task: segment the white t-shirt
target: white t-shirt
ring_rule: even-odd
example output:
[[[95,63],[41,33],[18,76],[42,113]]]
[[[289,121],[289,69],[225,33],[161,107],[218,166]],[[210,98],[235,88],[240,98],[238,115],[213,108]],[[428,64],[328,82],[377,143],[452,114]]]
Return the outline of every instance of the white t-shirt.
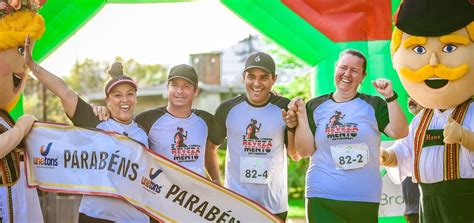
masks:
[[[379,172],[379,161],[381,137],[381,133],[389,123],[387,104],[379,97],[358,93],[356,97],[349,101],[339,103],[334,101],[331,94],[321,96],[310,100],[307,104],[307,113],[310,126],[315,138],[316,150],[311,157],[306,178],[306,197],[316,197],[344,201],[371,202],[380,203],[382,182]]]
[[[422,183],[434,183],[443,181],[444,173],[444,154],[445,148],[442,142],[443,137],[442,132],[446,124],[448,119],[454,111],[454,107],[443,112],[439,110],[434,110],[433,116],[427,130],[433,133],[439,132],[441,138],[437,141],[441,143],[426,145],[421,151],[419,166]],[[407,176],[412,176],[414,165],[414,139],[417,127],[420,123],[423,112],[420,112],[412,121],[409,127],[409,135],[403,139],[399,140],[389,148],[393,150],[397,157],[398,167],[401,180],[402,179]],[[474,152],[467,149],[461,145],[461,149],[459,153],[459,162],[460,178],[474,178]],[[462,127],[470,131],[474,131],[474,118],[473,120],[474,103],[471,102],[462,124]],[[416,182],[415,176],[411,179]]]
[[[205,164],[206,145],[208,140],[218,145],[216,133],[214,116],[203,110],[193,109],[189,117],[184,118],[176,117],[166,111],[166,107],[161,107],[153,110],[146,111],[138,115],[135,120],[144,128],[149,137],[150,148],[159,154],[164,156],[170,160],[179,164],[190,170],[199,174],[205,178],[207,175]]]
[[[253,200],[266,208],[271,212],[275,214],[284,212],[288,210],[287,167],[287,157],[285,148],[286,138],[286,125],[282,117],[281,108],[286,109],[289,102],[286,98],[272,95],[268,103],[261,106],[255,106],[250,104],[247,100],[246,96],[242,95],[228,100],[222,103],[218,108],[216,112],[216,119],[218,124],[219,132],[223,134],[222,138],[227,137],[227,147],[225,181],[225,187]]]
[[[126,201],[117,198],[102,196],[96,196],[84,195],[79,208],[79,212],[91,217],[108,220],[116,222],[149,222],[149,217],[145,214]],[[70,118],[75,126],[84,127],[95,127],[104,130],[117,132],[126,135],[148,147],[148,138],[144,130],[139,127],[134,121],[127,125],[119,123],[112,119],[102,122],[99,121],[92,111],[90,105],[85,102],[80,98],[79,98],[74,117]]]

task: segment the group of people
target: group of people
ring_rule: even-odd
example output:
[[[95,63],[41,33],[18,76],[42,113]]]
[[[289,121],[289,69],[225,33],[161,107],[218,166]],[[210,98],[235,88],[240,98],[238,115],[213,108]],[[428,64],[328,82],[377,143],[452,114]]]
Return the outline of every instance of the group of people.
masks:
[[[307,174],[306,190],[307,204],[307,218],[309,222],[377,222],[381,190],[381,178],[379,174],[379,152],[382,132],[393,138],[401,138],[407,135],[407,121],[397,101],[397,93],[392,89],[391,80],[379,79],[372,82],[373,86],[386,99],[357,92],[366,74],[367,59],[359,51],[351,49],[343,51],[338,59],[334,75],[335,92],[315,98],[306,103],[297,98],[291,100],[276,94],[271,90],[277,79],[275,62],[270,55],[260,52],[251,55],[247,58],[242,75],[246,90],[245,94],[224,101],[217,109],[215,115],[192,107],[193,100],[199,92],[197,72],[192,66],[183,64],[175,66],[170,70],[167,83],[168,101],[166,106],[143,112],[134,117],[138,87],[135,81],[124,73],[121,63],[115,62],[107,72],[110,76],[104,85],[106,107],[94,107],[88,104],[59,78],[34,62],[31,57],[31,45],[28,37],[25,43],[25,61],[35,77],[61,99],[66,114],[76,126],[97,128],[121,133],[140,142],[154,151],[220,185],[218,158],[216,153],[218,146],[227,140],[224,186],[257,202],[284,221],[288,214],[287,156],[296,161],[309,156],[311,161]],[[115,198],[95,196],[83,196],[80,207],[79,222],[143,222],[154,221],[128,203]],[[186,150],[191,146],[200,152],[190,157],[180,157],[180,150]]]
[[[166,106],[143,112],[134,118],[138,87],[133,79],[124,73],[122,64],[114,63],[108,71],[110,77],[104,84],[106,108],[96,108],[87,103],[62,80],[34,62],[31,56],[33,42],[41,37],[45,29],[43,19],[37,12],[44,0],[0,1],[0,76],[2,83],[0,98],[0,155],[3,163],[0,192],[1,222],[30,222],[41,218],[36,190],[27,187],[25,177],[21,169],[18,145],[34,123],[34,116],[22,115],[15,124],[8,114],[18,100],[26,79],[26,67],[45,86],[60,98],[65,112],[76,126],[97,128],[121,133],[141,143],[154,151],[221,186],[217,149],[227,138],[225,180],[223,186],[255,201],[283,220],[287,217],[288,208],[287,167],[287,156],[294,160],[310,157],[310,164],[306,180],[306,206],[308,222],[377,222],[381,190],[380,161],[387,166],[398,166],[401,177],[413,176],[412,181],[418,183],[421,193],[419,218],[421,222],[473,222],[474,218],[471,205],[474,200],[474,152],[473,89],[471,85],[474,80],[474,4],[472,0],[404,0],[396,14],[391,46],[392,62],[404,87],[425,108],[414,118],[409,127],[398,102],[390,80],[378,79],[371,83],[382,98],[357,92],[366,75],[367,59],[358,51],[349,49],[342,52],[337,61],[334,74],[335,91],[306,102],[298,98],[288,99],[271,92],[277,78],[275,63],[270,55],[261,52],[248,56],[242,75],[247,93],[222,102],[214,115],[192,107],[193,100],[199,92],[198,76],[195,69],[188,65],[177,65],[170,70],[167,83],[168,102]],[[79,209],[79,222],[154,222],[149,217],[125,201],[110,197],[84,196]],[[381,133],[399,140],[390,148],[380,150]],[[195,148],[193,156],[180,155],[191,147]],[[111,118],[104,117],[104,110]]]
[[[31,44],[28,37],[25,42],[25,61],[35,77],[47,88],[60,98],[65,112],[75,126],[96,128],[120,133],[136,140],[161,155],[207,178],[217,184],[221,185],[217,148],[227,137],[227,156],[225,180],[224,186],[259,203],[285,221],[288,212],[287,189],[287,154],[294,160],[300,160],[294,144],[294,129],[297,119],[286,112],[290,100],[270,92],[277,78],[274,60],[266,53],[256,53],[248,58],[242,75],[248,93],[223,102],[217,109],[215,116],[205,111],[192,108],[193,100],[199,93],[197,72],[192,66],[183,64],[172,67],[167,80],[168,102],[166,106],[143,112],[134,117],[133,113],[137,102],[137,93],[138,87],[135,81],[124,73],[122,63],[114,62],[107,72],[110,76],[104,85],[106,107],[91,106],[78,95],[60,78],[35,63],[31,56]],[[152,222],[155,221],[126,202],[116,198],[84,195],[79,210],[79,222]],[[191,156],[182,156],[191,148],[196,153]]]
[[[138,87],[135,81],[124,73],[122,63],[116,62],[108,69],[109,78],[104,85],[106,107],[94,107],[87,103],[60,78],[35,63],[31,56],[31,44],[28,37],[25,42],[25,62],[36,78],[61,99],[64,110],[75,126],[92,127],[121,133],[140,142],[154,151],[220,185],[218,158],[216,152],[219,145],[227,138],[225,177],[224,186],[257,202],[284,221],[288,214],[287,156],[296,161],[306,157],[311,157],[306,179],[307,215],[308,222],[377,222],[382,183],[379,171],[381,156],[385,165],[394,165],[387,161],[387,150],[380,150],[382,133],[398,140],[408,135],[407,120],[397,100],[398,96],[392,87],[391,80],[377,79],[371,83],[384,98],[357,92],[366,75],[367,58],[360,52],[351,48],[341,52],[335,67],[334,78],[335,92],[312,99],[306,103],[300,98],[288,99],[271,91],[277,79],[275,63],[269,54],[258,52],[248,57],[242,75],[246,90],[245,94],[224,101],[217,109],[215,115],[192,107],[193,100],[199,92],[197,71],[190,65],[177,65],[170,70],[167,83],[168,101],[166,106],[143,112],[134,117]],[[79,222],[153,222],[155,221],[126,202],[115,198],[84,195],[79,210]],[[193,146],[199,152],[190,157],[180,157],[181,151],[188,149]],[[409,108],[416,114],[420,109],[413,102],[409,102]]]
[[[311,99],[306,103],[300,98],[289,99],[273,93],[272,88],[277,79],[275,62],[270,55],[260,52],[250,55],[247,59],[242,75],[246,90],[245,94],[224,101],[217,109],[215,115],[192,107],[193,99],[198,95],[198,75],[192,66],[183,64],[173,67],[169,72],[167,86],[169,100],[166,106],[143,112],[134,118],[133,114],[137,101],[137,85],[133,79],[123,73],[122,63],[115,62],[108,71],[110,77],[104,85],[106,107],[93,107],[83,100],[59,78],[34,62],[31,57],[31,45],[28,38],[25,44],[25,62],[39,80],[61,99],[65,112],[76,126],[97,128],[121,133],[142,143],[154,151],[220,185],[218,158],[216,153],[218,146],[227,140],[225,174],[225,180],[223,186],[257,202],[284,221],[288,214],[287,156],[296,161],[309,156],[310,162],[306,179],[306,206],[308,222],[377,222],[382,183],[379,171],[381,159],[384,165],[395,166],[392,150],[380,150],[382,133],[396,139],[403,139],[396,142],[394,148],[408,139],[408,124],[390,80],[380,78],[372,81],[372,85],[383,98],[360,93],[358,89],[366,76],[367,58],[360,52],[353,49],[341,51],[335,67],[334,78],[335,92]],[[79,222],[148,222],[153,220],[126,202],[115,198],[92,196],[83,196],[80,207]],[[181,151],[189,147],[197,148],[198,153],[190,157],[180,157]],[[421,110],[421,106],[411,100],[408,105],[414,115]],[[414,205],[406,220],[414,223],[418,218]],[[405,197],[417,201],[420,196],[415,194]],[[403,184],[416,187],[409,178]],[[404,189],[405,194],[413,190]]]

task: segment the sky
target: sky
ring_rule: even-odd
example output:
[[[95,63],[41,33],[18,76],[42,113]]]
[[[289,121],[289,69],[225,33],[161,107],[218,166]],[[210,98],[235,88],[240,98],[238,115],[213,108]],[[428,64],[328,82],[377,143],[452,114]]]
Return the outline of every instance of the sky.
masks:
[[[117,55],[127,60],[132,58],[143,64],[162,64],[170,66],[182,63],[189,63],[189,54],[220,50],[231,46],[243,39],[258,32],[219,2],[214,1],[210,2],[163,3],[151,4],[108,4],[93,18],[40,64],[58,76],[68,75],[74,63],[89,58],[97,60],[112,62]]]

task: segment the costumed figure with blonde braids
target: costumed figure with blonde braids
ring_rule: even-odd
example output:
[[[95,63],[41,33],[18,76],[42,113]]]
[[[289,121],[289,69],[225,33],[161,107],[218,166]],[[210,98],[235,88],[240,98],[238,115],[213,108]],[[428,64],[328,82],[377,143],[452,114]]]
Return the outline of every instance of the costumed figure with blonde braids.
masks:
[[[392,147],[382,152],[382,163],[387,166],[398,166],[400,179],[406,176],[413,176],[413,181],[419,183],[421,191],[420,206],[420,222],[474,222],[474,213],[472,209],[474,201],[474,106],[472,98],[474,91],[474,0],[403,0],[395,20],[395,28],[392,39],[392,54],[393,64],[404,87],[412,98],[426,108],[415,117],[410,125],[408,137],[396,142]]]
[[[0,90],[0,197],[0,212],[1,222],[43,222],[43,218],[36,189],[31,189],[27,188],[25,175],[23,169],[21,141],[29,131],[35,120],[33,116],[25,115],[21,116],[15,123],[8,112],[16,105],[26,82],[26,66],[23,58],[24,46],[24,40],[28,34],[34,40],[39,39],[45,31],[44,20],[37,12],[42,4],[37,0],[0,0],[0,81],[1,85]]]

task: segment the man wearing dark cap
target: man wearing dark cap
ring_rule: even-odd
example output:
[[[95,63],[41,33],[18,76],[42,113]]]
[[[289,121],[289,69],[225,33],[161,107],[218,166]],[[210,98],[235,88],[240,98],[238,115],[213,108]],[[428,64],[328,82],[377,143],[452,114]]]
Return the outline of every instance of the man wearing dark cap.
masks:
[[[227,147],[225,181],[225,187],[230,189],[257,202],[274,214],[285,220],[287,215],[288,206],[287,189],[287,153],[293,160],[299,160],[300,158],[294,146],[294,129],[296,122],[291,126],[286,126],[285,121],[288,117],[286,110],[290,99],[275,95],[270,92],[277,78],[275,71],[275,64],[271,56],[261,52],[252,55],[247,59],[243,73],[247,93],[225,101],[217,108],[216,118],[221,139],[227,138]]]
[[[166,106],[143,112],[136,117],[136,122],[143,126],[149,137],[149,144],[151,149],[173,161],[205,177],[209,176],[215,183],[220,184],[218,162],[216,151],[219,144],[214,116],[205,111],[196,109],[192,109],[193,98],[197,96],[199,91],[198,86],[198,79],[196,71],[192,66],[181,64],[172,68],[168,76],[167,88],[168,92],[168,104]]]
[[[474,0],[404,0],[399,9],[395,23],[396,27],[393,34],[391,48],[394,66],[404,87],[411,96],[426,109],[413,119],[409,129],[409,135],[395,144],[392,150],[384,151],[382,159],[385,165],[393,166],[398,165],[401,177],[413,175],[413,181],[419,183],[421,191],[420,222],[474,222],[474,213],[471,208],[474,201],[474,133],[474,110],[472,101],[474,77]]]

